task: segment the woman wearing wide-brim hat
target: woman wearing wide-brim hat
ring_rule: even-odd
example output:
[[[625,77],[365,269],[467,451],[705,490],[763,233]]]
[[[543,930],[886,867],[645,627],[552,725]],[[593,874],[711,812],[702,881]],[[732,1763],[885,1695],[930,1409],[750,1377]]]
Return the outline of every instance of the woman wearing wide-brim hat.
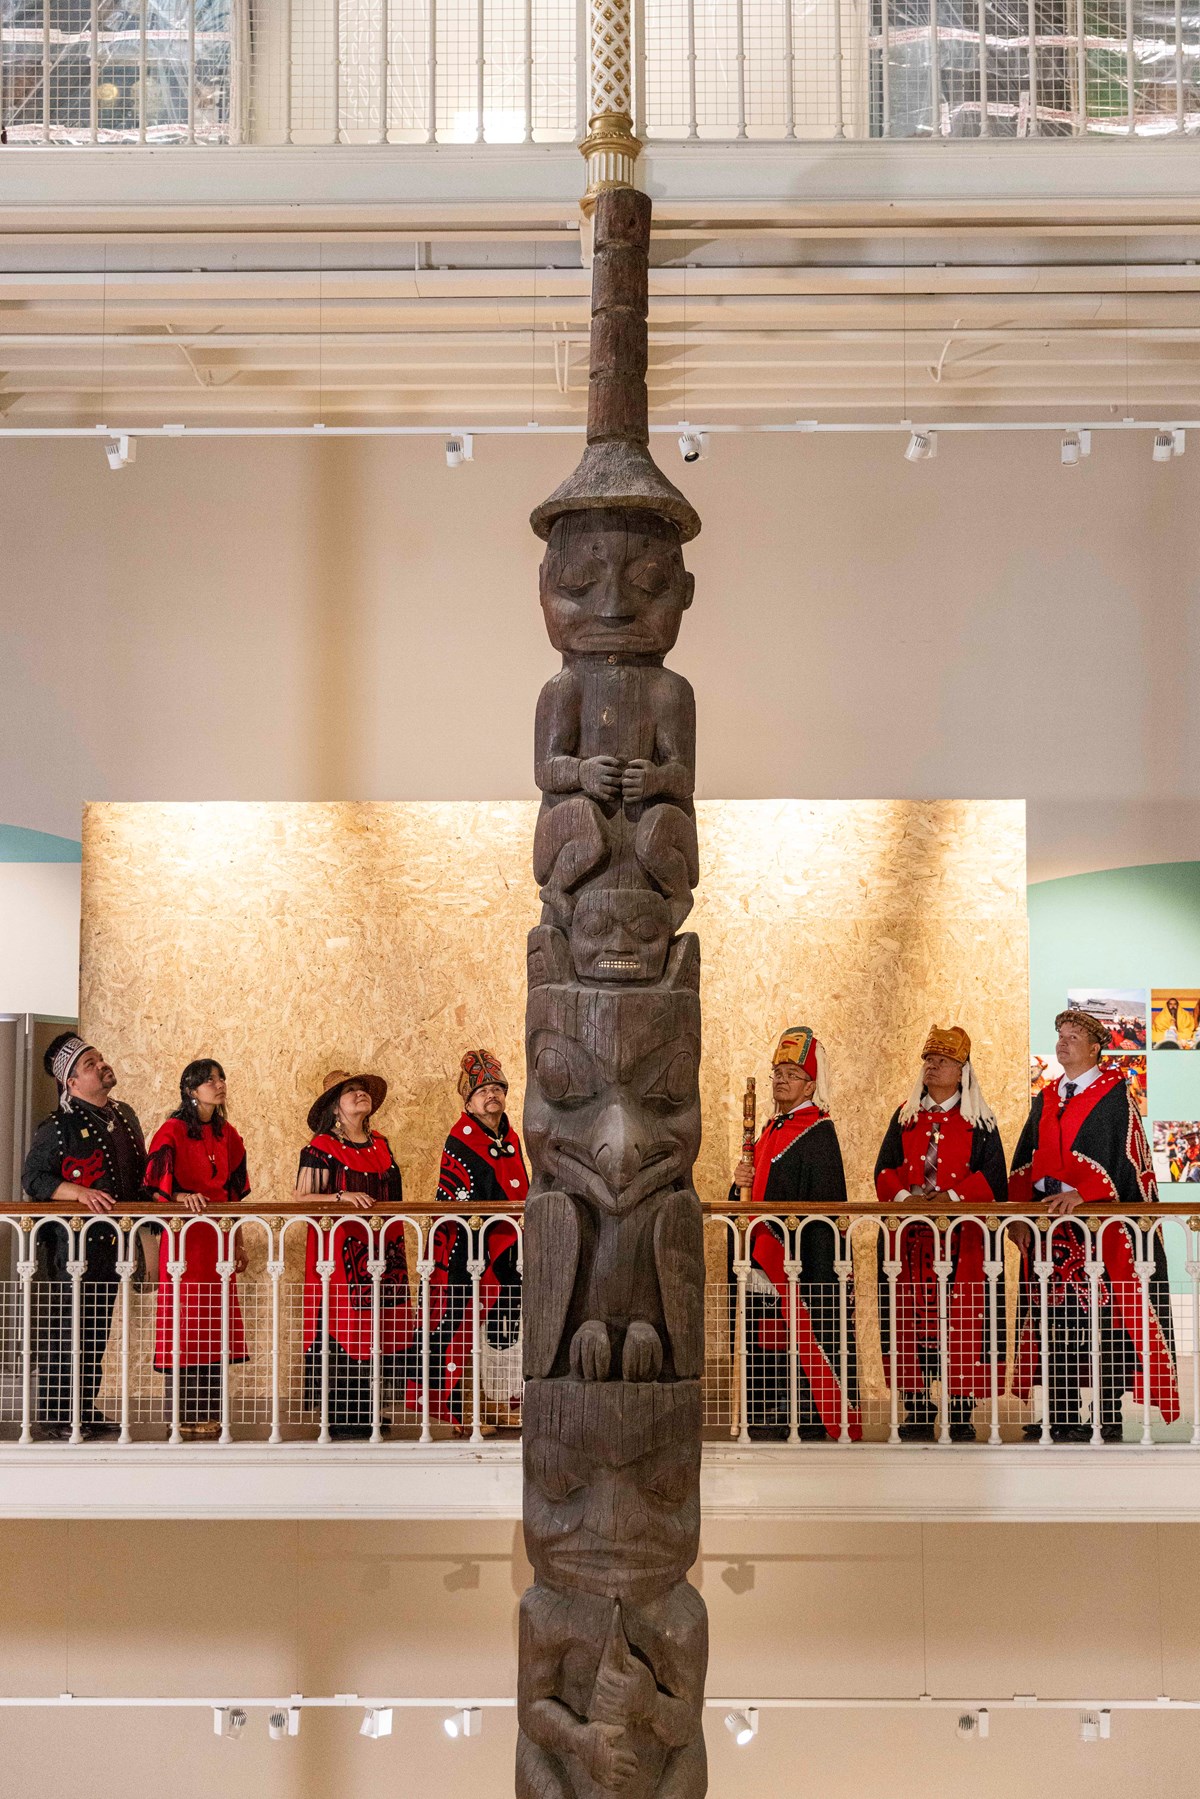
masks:
[[[307,1233],[304,1317],[304,1397],[306,1407],[319,1412],[323,1337],[328,1329],[328,1414],[331,1437],[337,1440],[369,1438],[372,1419],[371,1317],[372,1313],[368,1226],[349,1222],[337,1226],[332,1237],[328,1320],[322,1317],[322,1290],[317,1268],[320,1234],[311,1225]],[[350,1074],[339,1070],[326,1075],[322,1093],[307,1114],[311,1138],[300,1155],[296,1197],[337,1196],[333,1210],[397,1209],[403,1200],[401,1175],[386,1138],[370,1128],[370,1119],[386,1098],[387,1082],[375,1074]],[[411,1302],[402,1225],[387,1233],[380,1313],[381,1377],[388,1381],[407,1378],[417,1338],[417,1314]]]

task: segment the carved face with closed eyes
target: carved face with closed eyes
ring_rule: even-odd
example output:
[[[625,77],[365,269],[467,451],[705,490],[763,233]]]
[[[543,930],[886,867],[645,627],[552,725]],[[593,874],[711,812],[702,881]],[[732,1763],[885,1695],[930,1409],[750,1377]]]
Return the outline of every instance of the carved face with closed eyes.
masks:
[[[684,1579],[699,1550],[700,1396],[698,1382],[632,1384],[527,1381],[523,1401],[523,1456],[526,1486],[525,1544],[538,1581],[555,1587],[579,1589],[637,1603]]]
[[[676,642],[682,616],[693,600],[694,580],[684,567],[677,528],[652,514],[616,509],[594,509],[563,514],[554,524],[540,572],[541,601],[551,644],[563,654],[612,654],[665,656]]]
[[[660,980],[665,966],[672,926],[669,905],[661,895],[648,889],[617,889],[593,888],[584,891],[577,902],[572,920],[570,946],[575,972],[581,979],[612,983],[640,983]]]
[[[701,1141],[698,1071],[700,1040],[699,998],[695,992],[660,987],[622,990],[555,985],[530,991],[527,1014],[527,1086],[524,1125],[534,1164],[556,1186],[589,1200],[611,1214],[627,1214],[653,1194],[688,1180]]]

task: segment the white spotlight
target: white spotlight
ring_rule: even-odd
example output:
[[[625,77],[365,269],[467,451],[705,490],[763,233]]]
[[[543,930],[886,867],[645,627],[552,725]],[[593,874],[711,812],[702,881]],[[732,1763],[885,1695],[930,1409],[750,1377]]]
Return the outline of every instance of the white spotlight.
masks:
[[[213,1729],[216,1736],[232,1739],[239,1737],[246,1723],[246,1711],[241,1707],[236,1706],[227,1708],[213,1707]]]
[[[466,433],[460,433],[445,440],[445,457],[448,468],[455,468],[466,462],[473,462],[473,435]]]
[[[299,1736],[301,1712],[299,1706],[292,1706],[285,1709],[280,1708],[271,1711],[268,1715],[268,1730],[271,1741],[279,1741],[285,1738]]]
[[[478,1707],[467,1707],[450,1714],[444,1721],[444,1730],[451,1739],[476,1737],[480,1735],[482,1724],[482,1710]]]
[[[726,1715],[724,1722],[727,1729],[733,1737],[738,1746],[746,1746],[758,1734],[759,1716],[757,1707],[748,1707],[743,1710],[732,1711]]]
[[[703,458],[706,454],[707,442],[706,433],[682,433],[678,439],[678,445],[681,456],[685,463],[692,464]]]
[[[1109,1739],[1111,1734],[1111,1714],[1108,1709],[1097,1711],[1087,1711],[1080,1714],[1080,1740],[1085,1743]]]
[[[957,1733],[960,1740],[967,1741],[981,1740],[987,1738],[989,1731],[989,1716],[986,1708],[981,1708],[977,1711],[960,1714],[957,1723]]]
[[[1153,439],[1152,458],[1155,462],[1168,462],[1175,456],[1183,456],[1186,448],[1186,431],[1182,429],[1156,431]]]
[[[1068,432],[1062,437],[1060,454],[1063,467],[1070,467],[1077,466],[1083,453],[1078,432]]]
[[[393,1707],[380,1707],[378,1708],[369,1708],[365,1713],[359,1734],[367,1738],[376,1739],[392,1735],[393,1727]]]
[[[913,429],[904,452],[905,459],[914,462],[918,460],[935,458],[937,453],[937,432],[924,432]]]
[[[136,458],[136,440],[124,434],[104,439],[105,453],[110,469],[117,471],[132,463]]]

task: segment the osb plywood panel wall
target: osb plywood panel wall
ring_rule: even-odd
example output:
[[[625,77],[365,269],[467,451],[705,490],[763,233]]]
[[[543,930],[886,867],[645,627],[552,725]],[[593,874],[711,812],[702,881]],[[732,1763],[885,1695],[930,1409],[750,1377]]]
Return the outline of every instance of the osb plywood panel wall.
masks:
[[[500,1054],[510,1078],[513,1117],[521,1115],[525,935],[538,910],[529,865],[535,806],[530,802],[345,804],[92,804],[84,814],[81,1019],[119,1071],[121,1091],[151,1130],[177,1101],[178,1071],[196,1054],[216,1054],[229,1072],[231,1112],[246,1139],[255,1191],[281,1197],[290,1192],[307,1109],[327,1068],[378,1069],[391,1085],[378,1125],[391,1138],[410,1196],[432,1197],[441,1141],[458,1108],[454,1080],[463,1048],[482,1042]],[[908,1091],[928,1022],[962,1022],[976,1041],[976,1066],[1010,1147],[1026,1104],[1028,967],[1024,898],[1024,814],[1021,802],[754,802],[701,803],[702,884],[692,920],[703,945],[705,1057],[702,1077],[705,1135],[696,1181],[703,1199],[722,1197],[737,1148],[743,1080],[755,1072],[766,1104],[770,1045],[784,1023],[811,1023],[829,1050],[834,1104],[853,1198],[868,1198],[875,1151],[890,1111]]]
[[[535,804],[94,804],[84,818],[81,1018],[85,1032],[105,1050],[149,1133],[176,1102],[178,1073],[197,1054],[217,1055],[230,1077],[230,1111],[246,1140],[253,1190],[282,1198],[291,1191],[308,1108],[328,1068],[380,1071],[391,1086],[378,1123],[394,1146],[408,1197],[433,1197],[441,1142],[458,1109],[455,1077],[463,1048],[482,1043],[499,1053],[509,1077],[512,1115],[521,1118],[525,933],[538,914],[529,861]],[[705,1134],[696,1180],[702,1199],[723,1200],[738,1147],[744,1078],[758,1076],[761,1117],[769,1110],[769,1054],[786,1023],[811,1023],[829,1050],[833,1104],[853,1199],[870,1199],[873,1162],[889,1113],[908,1092],[929,1022],[962,1022],[976,1042],[975,1064],[1011,1149],[1027,1101],[1027,967],[1023,807],[1019,802],[760,802],[708,802],[698,806],[703,878],[691,921],[702,941],[705,1050],[701,1079]],[[867,1390],[880,1390],[872,1224],[856,1230],[859,1339]],[[724,1250],[712,1233],[711,1277],[724,1280]],[[259,1270],[263,1249],[252,1244],[251,1272]]]

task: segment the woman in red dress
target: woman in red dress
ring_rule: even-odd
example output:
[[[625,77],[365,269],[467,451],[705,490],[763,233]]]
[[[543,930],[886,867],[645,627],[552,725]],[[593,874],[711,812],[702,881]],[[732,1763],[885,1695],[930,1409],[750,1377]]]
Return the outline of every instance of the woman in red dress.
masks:
[[[339,1195],[328,1211],[398,1209],[402,1200],[401,1176],[386,1138],[370,1129],[369,1120],[385,1099],[388,1084],[377,1075],[349,1075],[339,1071],[326,1076],[323,1094],[308,1113],[311,1140],[301,1153],[296,1193],[299,1200],[314,1195]],[[367,1439],[372,1431],[372,1283],[368,1267],[369,1239],[366,1225],[349,1222],[336,1227],[329,1252],[333,1267],[329,1282],[328,1355],[328,1414],[330,1435],[333,1440]],[[387,1234],[380,1290],[380,1333],[381,1378],[393,1383],[411,1378],[417,1343],[417,1313],[411,1303],[402,1224]],[[320,1410],[323,1339],[322,1288],[318,1270],[318,1232],[310,1226],[307,1237],[304,1316],[304,1396],[307,1409]]]
[[[164,1121],[150,1143],[144,1185],[149,1196],[158,1202],[181,1204],[194,1214],[243,1200],[250,1191],[243,1140],[225,1116],[226,1078],[222,1066],[210,1057],[191,1062],[180,1077],[181,1106]],[[217,1263],[221,1236],[215,1224],[187,1224],[185,1269],[179,1283],[179,1376],[181,1436],[191,1440],[216,1438],[220,1434],[221,1359],[221,1303]],[[169,1376],[174,1366],[174,1283],[167,1274],[165,1256],[160,1261],[154,1367]],[[235,1282],[230,1281],[229,1365],[246,1361],[245,1337]],[[239,1273],[245,1269],[240,1251],[235,1261]]]

